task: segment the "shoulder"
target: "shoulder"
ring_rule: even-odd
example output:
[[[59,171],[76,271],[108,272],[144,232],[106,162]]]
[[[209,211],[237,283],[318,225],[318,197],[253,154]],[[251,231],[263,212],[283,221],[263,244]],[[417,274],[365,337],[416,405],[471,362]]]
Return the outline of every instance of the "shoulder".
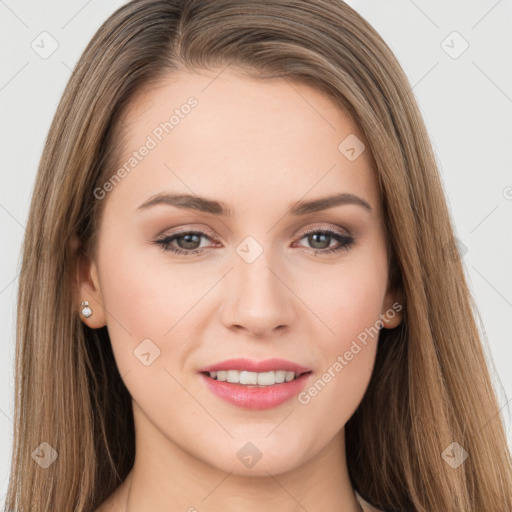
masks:
[[[125,506],[127,499],[127,494],[128,490],[127,485],[127,479],[125,479],[98,507],[94,512],[125,512]]]
[[[120,512],[122,511],[122,507],[120,505],[119,500],[118,500],[113,496],[115,495],[111,495],[111,496],[99,505],[99,507],[93,512]]]
[[[367,502],[356,492],[356,496],[359,502],[360,502],[364,512],[385,512],[381,510],[374,507]]]
[[[115,509],[111,506],[108,505],[106,501],[105,500],[96,510],[95,508],[94,512],[114,512]]]
[[[93,512],[120,512],[121,510],[120,508],[111,503],[104,502]]]

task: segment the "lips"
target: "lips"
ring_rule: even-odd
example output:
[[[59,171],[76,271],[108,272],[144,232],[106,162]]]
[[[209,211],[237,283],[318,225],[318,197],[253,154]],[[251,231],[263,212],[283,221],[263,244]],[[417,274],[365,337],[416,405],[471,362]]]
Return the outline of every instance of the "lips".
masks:
[[[289,382],[267,386],[248,386],[224,382],[220,382],[209,377],[204,374],[200,374],[201,379],[209,390],[219,398],[233,406],[245,409],[260,410],[271,409],[291,400],[297,396],[304,388],[311,377],[311,373],[304,373],[299,377]]]
[[[311,377],[312,371],[307,368],[290,361],[275,358],[261,361],[256,361],[243,358],[222,361],[200,369],[200,375],[207,388],[215,395],[224,401],[241,408],[256,410],[271,409],[291,400],[299,394]],[[221,374],[237,374],[240,373],[238,380],[242,380],[242,374],[246,374],[243,379],[252,378],[257,374],[259,383],[261,376],[265,379],[264,385],[250,385],[216,380],[216,377]],[[273,383],[266,380],[269,376],[265,372],[281,374],[280,382]],[[281,376],[286,373],[295,374],[293,380],[283,381]]]
[[[218,371],[236,370],[254,372],[260,373],[264,372],[284,370],[285,371],[292,371],[298,374],[306,373],[311,371],[310,369],[287,360],[276,358],[267,359],[262,361],[257,361],[244,358],[236,358],[219,362],[199,369],[199,373],[204,373]]]

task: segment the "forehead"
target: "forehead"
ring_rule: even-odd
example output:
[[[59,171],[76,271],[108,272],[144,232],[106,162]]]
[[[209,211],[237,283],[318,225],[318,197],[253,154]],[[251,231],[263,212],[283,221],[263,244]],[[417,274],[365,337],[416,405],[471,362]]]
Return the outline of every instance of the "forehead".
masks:
[[[318,88],[288,78],[259,80],[249,78],[232,70],[215,73],[210,71],[186,72],[174,72],[158,83],[139,92],[131,102],[125,112],[123,123],[134,135],[152,132],[158,123],[169,121],[175,113],[175,118],[171,123],[174,136],[187,129],[187,123],[180,123],[191,113],[196,120],[193,127],[194,133],[199,136],[212,128],[230,130],[231,138],[241,138],[248,142],[247,135],[253,133],[253,143],[258,142],[258,138],[278,129],[280,137],[316,132],[320,136],[333,132],[346,131],[357,135],[360,139],[364,138],[346,110],[332,98]],[[198,104],[191,109],[186,106],[193,100]],[[180,130],[173,130],[181,124]]]
[[[147,148],[130,171],[119,190],[131,188],[137,199],[161,191],[162,187],[227,199],[243,198],[241,192],[264,195],[269,200],[291,194],[297,200],[309,193],[318,195],[322,192],[359,192],[376,205],[378,196],[372,158],[364,136],[356,126],[348,112],[322,91],[304,83],[286,79],[254,80],[230,70],[222,72],[182,72],[169,75],[167,79],[137,95],[126,110],[123,121],[125,132],[120,166],[125,165],[138,149]]]

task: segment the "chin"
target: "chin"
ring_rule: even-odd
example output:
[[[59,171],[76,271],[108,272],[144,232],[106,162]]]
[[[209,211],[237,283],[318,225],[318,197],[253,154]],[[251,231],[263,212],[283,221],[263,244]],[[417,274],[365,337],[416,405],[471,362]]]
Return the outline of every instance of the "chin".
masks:
[[[213,465],[219,469],[226,472],[241,476],[264,477],[285,473],[292,470],[306,462],[308,457],[303,444],[300,451],[292,442],[285,445],[281,442],[273,444],[268,440],[261,440],[255,439],[254,441],[244,440],[235,440],[231,444],[232,446],[226,448],[222,456],[213,461],[208,461]],[[231,456],[225,457],[226,453],[234,454]]]

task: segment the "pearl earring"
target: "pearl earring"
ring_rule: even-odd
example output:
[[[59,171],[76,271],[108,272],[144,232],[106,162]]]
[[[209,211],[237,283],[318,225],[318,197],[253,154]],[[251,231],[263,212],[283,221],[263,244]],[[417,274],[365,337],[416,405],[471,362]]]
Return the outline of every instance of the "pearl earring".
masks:
[[[89,306],[89,305],[88,301],[85,301],[81,303],[82,308],[81,311],[82,315],[86,318],[89,318],[92,314],[92,310]]]

